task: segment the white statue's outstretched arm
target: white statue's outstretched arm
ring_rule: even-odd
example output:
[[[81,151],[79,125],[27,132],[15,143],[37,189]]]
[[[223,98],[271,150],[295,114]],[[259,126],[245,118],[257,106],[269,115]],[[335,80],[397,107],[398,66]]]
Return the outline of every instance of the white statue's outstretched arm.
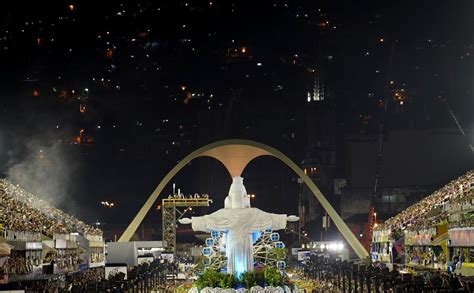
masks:
[[[179,223],[184,224],[191,224],[192,222],[193,221],[189,218],[183,218],[179,220]]]
[[[290,222],[294,222],[299,220],[299,217],[298,217],[294,215],[289,215],[291,216],[287,216],[287,221]]]

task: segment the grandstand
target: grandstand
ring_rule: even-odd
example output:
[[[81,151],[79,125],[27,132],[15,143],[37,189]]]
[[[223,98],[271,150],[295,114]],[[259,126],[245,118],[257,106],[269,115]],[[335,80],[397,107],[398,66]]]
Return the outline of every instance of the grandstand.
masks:
[[[54,207],[47,202],[28,192],[5,179],[0,179],[0,284],[14,280],[25,279],[56,273],[62,273],[78,271],[90,267],[104,266],[105,258],[105,252],[102,231],[81,221],[74,217]]]
[[[375,224],[371,251],[373,259],[381,261],[408,264],[433,268],[448,268],[457,269],[464,274],[474,274],[474,256],[471,252],[474,248],[474,198],[474,169],[453,180],[440,189],[383,223]]]
[[[60,234],[78,232],[83,234],[102,235],[102,231],[89,225],[66,213],[52,206],[45,201],[15,185],[7,180],[3,179],[0,182],[0,224],[2,224],[4,229],[13,231],[30,232],[39,232],[51,238],[56,233]]]
[[[473,198],[474,178],[474,170],[472,170],[447,184],[442,188],[436,191],[422,200],[406,209],[400,213],[374,228],[374,230],[381,230],[388,229],[393,230],[401,228],[420,229],[431,227],[442,221],[447,221],[448,215],[448,206],[452,206],[454,204],[460,204]]]

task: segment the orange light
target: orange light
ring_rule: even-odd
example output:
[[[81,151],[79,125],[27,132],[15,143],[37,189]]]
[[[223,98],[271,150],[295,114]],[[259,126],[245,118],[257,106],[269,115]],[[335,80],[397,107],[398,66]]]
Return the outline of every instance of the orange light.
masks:
[[[322,22],[318,24],[318,27],[322,29],[326,29],[328,24],[328,22]]]
[[[70,11],[74,11],[75,10],[75,6],[72,4],[71,3],[68,7]]]
[[[84,144],[89,145],[93,144],[95,142],[93,137],[86,135],[84,137]]]
[[[110,59],[113,57],[113,51],[111,50],[107,50],[106,53],[106,57]]]
[[[182,91],[185,91],[186,90],[186,86],[182,86],[180,87]]]
[[[81,144],[81,136],[75,136],[73,139],[73,143],[76,144]]]
[[[186,96],[183,102],[183,103],[187,105],[190,101],[192,99],[192,95],[189,91],[188,93],[187,91]]]
[[[86,111],[86,105],[84,104],[80,104],[79,109],[80,113],[85,113]]]
[[[67,97],[68,95],[66,90],[61,90],[59,96],[59,98],[66,100],[68,97]]]
[[[246,47],[242,47],[241,51],[242,53],[246,53]]]
[[[399,103],[401,105],[403,105],[405,100],[406,100],[405,91],[404,89],[398,89],[394,90],[394,97],[393,97],[395,101]]]

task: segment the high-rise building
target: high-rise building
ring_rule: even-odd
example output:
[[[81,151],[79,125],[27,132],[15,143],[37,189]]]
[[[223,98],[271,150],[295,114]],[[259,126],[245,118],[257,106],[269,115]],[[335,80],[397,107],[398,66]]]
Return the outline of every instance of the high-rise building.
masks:
[[[303,170],[314,182],[325,196],[335,206],[339,206],[334,200],[334,180],[336,176],[336,148],[335,125],[335,104],[334,97],[329,90],[324,78],[324,65],[312,71],[307,94],[307,104],[305,108],[306,138],[305,156],[301,163]],[[301,194],[300,215],[301,219],[300,223],[311,233],[317,233],[312,236],[324,238],[322,231],[324,225],[324,230],[328,229],[328,221],[324,221],[326,215],[324,210],[310,192],[305,188],[301,188]]]

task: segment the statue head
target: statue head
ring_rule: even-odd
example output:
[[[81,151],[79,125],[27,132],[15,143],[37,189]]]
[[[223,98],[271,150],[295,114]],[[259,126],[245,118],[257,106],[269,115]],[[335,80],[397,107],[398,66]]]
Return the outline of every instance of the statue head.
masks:
[[[230,187],[228,195],[225,200],[225,208],[246,208],[250,207],[250,200],[247,195],[247,192],[244,185],[243,184],[243,178],[239,176],[235,176],[237,177],[233,177],[233,181]]]

